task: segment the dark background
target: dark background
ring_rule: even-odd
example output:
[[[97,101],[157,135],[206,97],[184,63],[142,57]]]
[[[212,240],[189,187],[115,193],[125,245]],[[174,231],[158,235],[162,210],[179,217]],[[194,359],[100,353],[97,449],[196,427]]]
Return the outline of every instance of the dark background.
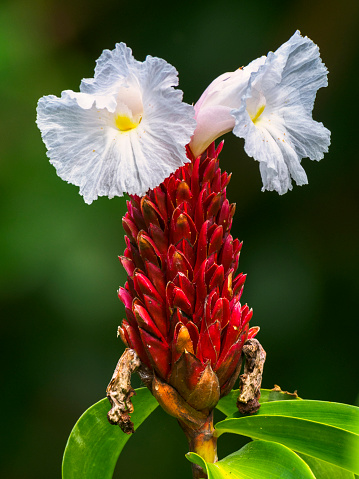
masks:
[[[194,103],[208,84],[221,73],[231,71],[282,45],[298,28],[320,46],[322,57],[329,69],[329,87],[319,91],[313,116],[332,131],[331,150],[319,164],[303,159],[310,183],[281,197],[274,193],[262,193],[258,164],[244,154],[243,141],[228,134],[221,160],[222,168],[234,172],[228,197],[238,205],[232,234],[245,242],[239,268],[249,274],[243,298],[254,310],[253,324],[262,327],[258,337],[268,352],[263,387],[273,387],[274,383],[289,391],[296,389],[302,397],[355,404],[358,400],[358,210],[358,25],[359,1],[284,1],[280,0],[183,2],[113,1],[3,0],[0,6],[0,87],[1,103],[0,180],[1,214],[0,234],[1,366],[1,445],[0,476],[9,479],[46,479],[60,477],[62,453],[73,424],[86,408],[104,396],[105,389],[123,348],[115,333],[124,313],[115,291],[126,279],[116,256],[123,253],[124,243],[121,222],[125,200],[100,198],[89,208],[78,194],[78,188],[61,181],[48,161],[35,121],[36,100],[45,93],[59,95],[63,89],[77,90],[82,77],[92,77],[95,62],[104,48],[114,48],[115,42],[126,41],[139,61],[149,54],[163,58],[177,67],[185,101]],[[185,459],[186,442],[175,421],[158,409],[129,443],[114,477],[190,477],[189,465]],[[219,442],[220,457],[238,448],[242,439],[230,435]]]

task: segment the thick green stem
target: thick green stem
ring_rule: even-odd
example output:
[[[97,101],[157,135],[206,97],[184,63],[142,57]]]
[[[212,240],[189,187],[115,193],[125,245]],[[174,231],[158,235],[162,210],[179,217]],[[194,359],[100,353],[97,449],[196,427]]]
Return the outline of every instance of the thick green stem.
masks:
[[[213,463],[217,462],[218,459],[217,454],[217,437],[213,436],[214,431],[213,422],[213,410],[209,415],[203,426],[198,429],[193,429],[179,420],[179,423],[186,435],[189,445],[190,452],[194,452],[201,456],[206,462]],[[202,468],[194,464],[192,464],[193,479],[207,478],[207,475]]]

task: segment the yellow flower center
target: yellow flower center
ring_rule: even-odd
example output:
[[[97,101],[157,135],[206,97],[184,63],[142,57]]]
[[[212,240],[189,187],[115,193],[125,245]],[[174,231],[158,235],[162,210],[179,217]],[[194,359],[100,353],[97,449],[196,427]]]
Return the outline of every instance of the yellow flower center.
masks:
[[[251,118],[254,124],[258,119],[259,119],[263,112],[265,108],[265,105],[262,105],[257,111],[255,115],[254,116],[250,115]]]
[[[115,123],[117,127],[120,131],[125,132],[129,131],[137,127],[140,123],[142,119],[142,116],[140,116],[138,123],[126,115],[117,115],[115,119]]]

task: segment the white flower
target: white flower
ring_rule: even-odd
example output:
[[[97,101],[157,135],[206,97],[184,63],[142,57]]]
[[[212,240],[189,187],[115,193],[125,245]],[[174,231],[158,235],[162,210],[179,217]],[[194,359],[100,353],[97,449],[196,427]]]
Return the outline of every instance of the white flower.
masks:
[[[281,195],[292,189],[291,178],[299,185],[307,184],[308,180],[301,163],[302,158],[308,157],[312,160],[321,160],[330,143],[330,132],[322,124],[312,120],[312,111],[317,90],[327,85],[327,69],[320,59],[318,47],[309,39],[300,35],[299,30],[275,52],[270,52],[267,57],[263,56],[242,69],[222,75],[209,86],[195,106],[197,124],[197,128],[190,144],[193,152],[198,155],[218,136],[233,129],[234,134],[245,139],[245,150],[248,155],[259,161],[264,190],[275,190]]]
[[[37,124],[41,131],[43,140],[48,150],[47,154],[61,178],[80,187],[80,193],[88,205],[99,196],[122,196],[125,192],[142,196],[151,188],[158,186],[163,180],[187,161],[185,146],[190,140],[196,125],[193,107],[182,102],[182,92],[173,88],[178,85],[177,69],[161,59],[148,56],[143,63],[135,60],[130,49],[120,42],[113,51],[105,50],[97,61],[94,78],[82,80],[79,93],[68,90],[62,92],[61,98],[51,95],[43,97],[38,101]]]

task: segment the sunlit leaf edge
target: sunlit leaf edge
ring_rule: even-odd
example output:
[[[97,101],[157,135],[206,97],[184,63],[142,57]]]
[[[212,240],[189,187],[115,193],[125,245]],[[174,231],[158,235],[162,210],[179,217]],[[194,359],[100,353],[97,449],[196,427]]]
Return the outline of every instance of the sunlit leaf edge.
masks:
[[[111,479],[119,456],[123,448],[131,436],[123,433],[119,427],[110,425],[107,419],[107,413],[110,408],[110,404],[106,398],[97,402],[84,412],[76,423],[71,432],[65,448],[62,466],[62,479],[77,479],[82,476],[88,479]],[[140,388],[135,390],[136,394],[132,399],[135,411],[130,415],[136,430],[159,404],[147,388]]]
[[[262,404],[261,407],[256,415],[269,416],[285,416],[298,418],[316,422],[345,430],[357,435],[359,434],[359,407],[341,403],[312,400],[300,400],[302,401],[291,400],[287,401],[275,401]],[[235,413],[232,417],[240,417],[239,413]]]
[[[289,448],[277,442],[256,440],[247,444],[238,451],[222,459],[214,464],[206,463],[201,456],[194,453],[188,453],[186,456],[189,461],[196,464],[205,469],[209,479],[233,478],[240,479],[265,479],[316,479],[307,463],[303,460]]]
[[[308,465],[317,479],[355,479],[356,476],[351,472],[322,460],[303,454],[297,453]]]
[[[325,461],[355,473],[359,473],[359,436],[355,434],[339,428],[313,421],[286,416],[263,416],[257,415],[235,418],[230,417],[216,424],[215,428],[218,436],[226,432],[238,434],[257,439],[277,442],[286,446],[293,450]]]

